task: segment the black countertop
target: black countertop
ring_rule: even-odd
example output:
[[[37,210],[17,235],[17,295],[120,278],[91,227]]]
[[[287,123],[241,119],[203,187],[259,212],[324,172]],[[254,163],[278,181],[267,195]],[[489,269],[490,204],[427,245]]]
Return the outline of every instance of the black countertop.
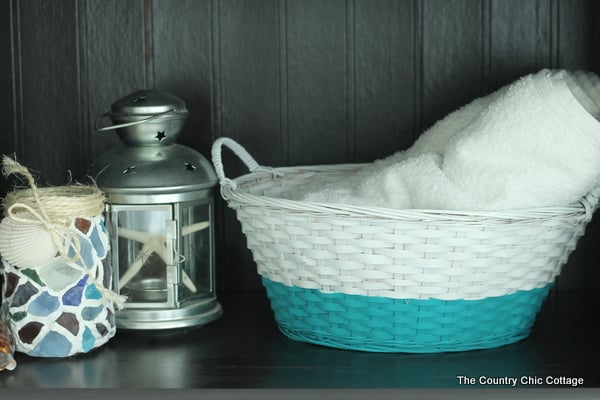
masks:
[[[19,389],[241,389],[475,389],[512,389],[510,385],[481,384],[481,379],[503,377],[518,378],[517,388],[567,390],[574,393],[589,393],[584,388],[600,388],[600,331],[596,319],[600,305],[600,293],[571,291],[552,291],[539,314],[530,338],[514,344],[487,350],[437,354],[388,354],[341,350],[292,341],[278,331],[264,293],[225,294],[220,300],[226,312],[221,319],[198,329],[169,335],[132,334],[121,331],[107,344],[89,354],[65,359],[50,359],[34,358],[16,353],[18,367],[13,371],[0,371],[0,388],[16,394]],[[566,378],[580,378],[584,382],[576,388],[564,383]],[[475,385],[461,384],[459,376],[476,377]],[[561,379],[548,385],[548,376]]]

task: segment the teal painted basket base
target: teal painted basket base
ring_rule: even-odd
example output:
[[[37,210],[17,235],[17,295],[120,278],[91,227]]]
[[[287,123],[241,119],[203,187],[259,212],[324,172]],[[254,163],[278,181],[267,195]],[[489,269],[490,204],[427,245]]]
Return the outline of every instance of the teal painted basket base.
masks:
[[[478,300],[396,299],[334,293],[324,293],[314,289],[305,289],[295,286],[287,286],[263,277],[262,282],[266,289],[275,318],[282,333],[294,340],[343,349],[380,352],[435,353],[493,348],[517,342],[528,337],[536,317],[553,283],[541,288]]]

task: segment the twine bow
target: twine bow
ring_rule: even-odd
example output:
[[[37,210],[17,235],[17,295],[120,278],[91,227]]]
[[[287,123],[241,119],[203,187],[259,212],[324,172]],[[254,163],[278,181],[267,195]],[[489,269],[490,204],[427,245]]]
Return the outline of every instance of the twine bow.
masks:
[[[3,164],[2,173],[6,177],[10,175],[21,175],[26,179],[30,188],[34,200],[35,208],[23,202],[16,202],[8,207],[6,211],[6,217],[19,223],[40,225],[49,233],[61,257],[68,263],[74,263],[80,261],[85,273],[87,274],[90,280],[103,295],[105,299],[112,301],[118,309],[122,309],[127,298],[118,294],[113,291],[108,289],[94,277],[92,275],[81,254],[81,244],[79,235],[70,228],[70,222],[68,218],[61,220],[58,218],[51,218],[41,201],[38,189],[32,176],[28,169],[9,157],[4,155],[2,159]]]

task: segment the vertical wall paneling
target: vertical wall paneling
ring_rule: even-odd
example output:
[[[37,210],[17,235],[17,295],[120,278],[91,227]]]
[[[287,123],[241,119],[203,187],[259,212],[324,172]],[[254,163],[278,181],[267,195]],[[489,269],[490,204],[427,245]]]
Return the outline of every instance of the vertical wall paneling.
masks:
[[[413,81],[414,104],[413,111],[411,116],[413,121],[412,126],[413,136],[415,139],[422,133],[423,125],[423,43],[424,32],[423,13],[423,0],[413,0],[413,21],[412,25],[413,37],[414,61],[413,73],[409,75]]]
[[[294,165],[325,163],[336,163],[348,161],[347,114],[347,58],[346,54],[347,34],[346,2],[342,0],[321,1],[317,0],[287,0],[287,62],[289,136],[290,163]]]
[[[482,60],[482,49],[481,42],[483,36],[481,18],[484,3],[466,0],[432,1],[423,1],[423,67],[423,130],[427,128],[450,112],[480,96],[482,76],[481,66]]]
[[[598,19],[589,8],[589,2],[581,0],[564,0],[557,2],[559,23],[559,28],[556,36],[557,46],[560,52],[557,56],[558,63],[561,68],[578,68],[587,70],[591,69],[593,62],[594,51],[588,51],[593,48],[593,27],[598,24]],[[577,37],[579,40],[572,40]]]
[[[491,28],[491,0],[481,0],[481,43],[480,41],[481,48],[481,59],[480,93],[481,96],[486,95],[491,92]]]
[[[250,2],[242,0],[228,0],[220,2],[219,16],[220,91],[221,134],[234,138],[246,148],[261,165],[281,165],[285,156],[282,147],[282,140],[279,97],[281,92],[279,25],[279,12],[277,0],[262,0]],[[228,287],[238,290],[259,285],[258,276],[250,254],[246,247],[245,238],[230,233],[240,231],[240,226],[232,210],[226,210],[224,222],[226,254],[228,260],[227,267],[235,279],[228,279]],[[224,161],[227,175],[234,177],[248,172],[247,168],[227,149],[224,153]]]
[[[13,41],[13,31],[12,27],[13,21],[13,1],[4,1],[0,3],[0,52],[7,56],[0,58],[0,91],[0,110],[4,110],[0,115],[0,126],[2,126],[4,134],[0,136],[0,144],[1,154],[10,154],[16,152],[16,129],[14,95],[14,81],[13,76],[14,72],[13,65],[15,61]],[[0,179],[0,197],[8,190],[9,186],[5,179]]]
[[[80,176],[82,161],[81,141],[79,121],[80,106],[77,79],[78,74],[77,25],[75,0],[52,2],[23,1],[19,2],[21,73],[21,111],[23,123],[18,140],[22,142],[22,148],[25,152],[19,156],[25,164],[41,173],[40,184],[62,185],[67,182],[69,169],[75,176]]]
[[[86,30],[84,33],[86,40],[85,56],[87,91],[86,97],[89,116],[88,127],[90,138],[90,150],[92,159],[120,143],[114,131],[100,133],[93,129],[96,117],[109,109],[111,104],[118,98],[146,86],[146,50],[144,18],[144,0],[86,0],[85,5]],[[103,125],[111,123],[105,119]]]
[[[355,106],[355,161],[368,162],[387,156],[396,150],[407,148],[414,142],[413,119],[415,108],[415,85],[413,74],[416,64],[413,33],[414,1],[383,1],[357,0],[354,13],[354,35],[355,44],[354,54]]]
[[[586,48],[586,52],[588,51],[592,53],[592,63],[591,70],[596,72],[600,71],[600,53],[599,49],[600,41],[600,24],[595,23],[591,26],[593,26],[593,36],[591,44],[591,50]],[[593,2],[590,6],[589,18],[592,18],[595,22],[600,20],[600,2]]]
[[[538,0],[492,0],[492,41],[491,45],[492,87],[496,89],[527,73],[534,72],[540,67],[539,62],[541,52],[537,46],[542,43],[538,40],[539,22],[546,19],[539,16]]]
[[[154,0],[143,0],[143,25],[144,31],[143,35],[144,39],[144,54],[145,76],[145,88],[154,88],[155,84],[154,80],[155,76],[154,69],[154,57],[155,59],[154,50],[154,12],[153,8]]]
[[[280,52],[278,38],[278,9],[276,0],[258,0],[251,2],[240,0],[225,0],[220,3],[220,17],[221,97],[220,102],[222,117],[222,135],[230,136],[241,142],[252,155],[263,165],[281,165],[282,159],[279,106],[280,86],[280,77],[279,62]],[[241,170],[232,170],[233,174],[246,173],[245,167]]]
[[[153,86],[182,98],[186,103],[189,113],[179,143],[192,147],[207,157],[213,140],[211,132],[211,27],[210,0],[152,0],[152,58]]]
[[[554,39],[552,36],[554,30],[552,25],[556,24],[554,10],[554,4],[553,0],[538,0],[535,6],[536,10],[535,26],[536,32],[535,49],[536,53],[535,60],[535,69],[539,70],[546,67],[553,68],[556,66],[556,60]]]
[[[79,115],[73,117],[78,117],[78,129],[81,153],[80,161],[81,163],[80,169],[81,175],[74,177],[88,184],[90,179],[86,176],[90,166],[91,146],[91,142],[92,138],[90,133],[89,122],[91,118],[90,111],[88,106],[89,102],[88,94],[89,92],[86,72],[88,69],[86,62],[87,34],[86,36],[87,26],[86,0],[75,0],[75,7],[76,29],[77,75],[76,83],[78,88],[78,95]]]
[[[281,155],[283,164],[288,166],[290,162],[289,141],[289,124],[288,101],[288,82],[287,31],[287,0],[278,0],[277,4],[278,24],[277,36],[279,53],[279,61],[278,65],[279,71],[279,128],[282,154]]]
[[[346,88],[345,89],[346,111],[346,130],[345,134],[347,142],[346,149],[346,157],[347,161],[355,161],[357,153],[357,135],[356,82],[357,81],[356,70],[356,0],[346,0],[345,9],[345,50],[346,54],[345,75]]]

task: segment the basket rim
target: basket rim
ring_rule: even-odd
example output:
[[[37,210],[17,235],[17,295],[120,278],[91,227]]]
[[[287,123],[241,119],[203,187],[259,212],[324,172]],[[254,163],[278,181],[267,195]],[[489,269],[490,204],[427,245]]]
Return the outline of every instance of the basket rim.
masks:
[[[550,219],[560,216],[574,219],[573,223],[591,220],[593,214],[597,209],[600,196],[600,186],[596,187],[578,201],[568,205],[560,206],[548,206],[497,211],[479,210],[416,209],[397,209],[378,207],[357,206],[339,203],[328,203],[294,200],[247,193],[242,188],[249,188],[258,183],[264,184],[289,174],[310,173],[330,173],[354,170],[367,164],[361,163],[344,163],[346,164],[292,166],[282,167],[261,167],[253,171],[239,176],[233,179],[221,182],[221,195],[234,209],[243,206],[256,206],[265,207],[272,210],[282,210],[332,216],[383,219],[406,219],[424,221],[479,222],[486,220],[524,221],[531,220]]]

